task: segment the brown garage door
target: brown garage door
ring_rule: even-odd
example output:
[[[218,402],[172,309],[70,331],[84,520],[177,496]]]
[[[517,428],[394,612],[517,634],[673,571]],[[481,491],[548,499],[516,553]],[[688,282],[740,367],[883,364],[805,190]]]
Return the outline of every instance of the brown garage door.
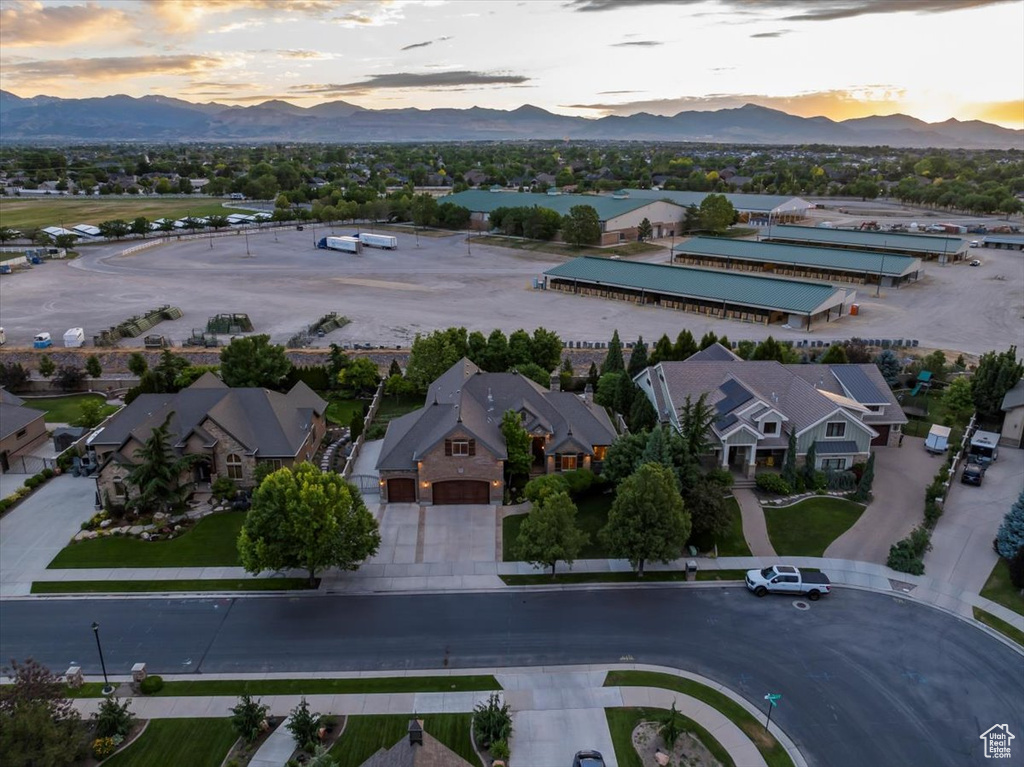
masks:
[[[388,501],[391,503],[416,502],[415,491],[415,480],[408,478],[398,478],[388,480]]]
[[[879,436],[875,438],[870,442],[871,446],[886,446],[888,441],[890,429],[890,425],[874,425],[873,428],[877,431]]]
[[[452,481],[437,482],[433,484],[433,505],[470,504],[486,504],[490,503],[489,494],[489,483],[485,481],[458,480]]]

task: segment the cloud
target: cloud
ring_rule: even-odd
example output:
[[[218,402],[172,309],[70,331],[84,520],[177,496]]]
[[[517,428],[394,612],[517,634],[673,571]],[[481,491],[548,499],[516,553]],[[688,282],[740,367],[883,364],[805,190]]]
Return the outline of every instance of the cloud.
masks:
[[[965,115],[970,119],[978,119],[1017,129],[1024,128],[1024,100],[1018,100],[969,105],[964,110]]]
[[[426,47],[434,44],[434,41],[430,40],[432,41],[428,41],[407,45],[400,48],[401,51],[405,51],[420,48]]]
[[[132,31],[132,26],[127,16],[120,8],[104,7],[92,2],[81,5],[44,5],[40,2],[33,2],[13,0],[5,3],[0,13],[0,45],[11,47],[24,47],[40,45],[62,46],[91,41],[109,43],[112,37]]]
[[[566,108],[591,110],[606,115],[626,116],[641,112],[672,117],[682,111],[706,111],[738,108],[749,103],[804,117],[823,116],[836,120],[899,112],[905,108],[905,93],[900,89],[885,85],[871,85],[857,88],[810,92],[786,96],[767,96],[755,94],[713,94],[697,97],[683,97],[668,99],[654,99],[615,103],[569,104]]]
[[[160,56],[110,57],[33,60],[5,67],[5,76],[20,82],[61,78],[71,78],[92,81],[104,81],[151,75],[181,75],[198,74],[218,68],[225,63],[222,59],[208,56],[188,55]]]
[[[777,0],[768,4],[760,0],[716,0],[719,7],[735,12],[765,11],[772,12],[782,10],[790,13],[784,19],[796,21],[826,21],[868,15],[908,12],[925,13],[940,13],[1014,2],[1019,0],[836,0],[814,3],[803,0]],[[634,9],[640,6],[694,6],[706,4],[706,0],[571,0],[569,6],[574,10],[582,12],[595,12]]]
[[[601,91],[596,95],[618,95],[631,94],[642,93],[646,91],[630,90],[611,90],[609,91]]]
[[[333,0],[289,0],[285,3],[278,0],[147,0],[139,15],[144,18],[155,15],[159,20],[158,28],[165,34],[188,34],[203,28],[210,16],[231,13],[238,23],[243,23],[247,14],[254,13],[271,12],[276,15],[307,15],[322,17],[338,9],[338,3]]]
[[[630,41],[613,44],[612,47],[651,47],[660,46],[664,44],[663,42],[650,40],[642,40],[640,41]]]
[[[785,29],[774,31],[753,34],[749,36],[756,39],[761,38],[777,38],[789,34],[792,30]]]
[[[384,89],[418,89],[449,90],[466,86],[519,85],[530,81],[530,78],[520,75],[488,73],[461,70],[454,71],[423,73],[396,73],[372,75],[367,80],[341,84],[314,84],[294,86],[291,90],[298,92],[330,94],[355,94]]]
[[[284,59],[303,60],[327,60],[334,59],[336,55],[320,51],[300,49],[275,50],[277,56]]]

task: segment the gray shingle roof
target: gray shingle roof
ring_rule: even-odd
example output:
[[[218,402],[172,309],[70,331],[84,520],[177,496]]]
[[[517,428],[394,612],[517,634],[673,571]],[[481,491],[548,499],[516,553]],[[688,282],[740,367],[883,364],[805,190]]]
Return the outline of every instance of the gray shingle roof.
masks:
[[[710,346],[693,354],[688,359],[688,361],[735,361],[741,358],[730,350],[718,343],[715,343]]]
[[[821,227],[807,227],[787,225],[774,226],[768,239],[806,242],[820,244],[837,244],[862,247],[869,250],[895,250],[937,255],[945,253],[953,254],[965,246],[966,240],[960,237],[949,236],[837,229]]]
[[[1019,407],[1024,406],[1024,379],[1021,379],[1005,394],[1001,404],[1001,410],[1006,411]]]
[[[38,420],[46,418],[42,411],[26,407],[0,403],[0,439],[8,437]]]
[[[169,426],[175,444],[180,447],[191,434],[198,433],[205,445],[213,439],[201,426],[208,419],[230,434],[243,445],[248,452],[264,458],[295,456],[308,435],[314,413],[323,414],[327,404],[303,384],[298,384],[287,394],[256,388],[231,389],[224,386],[212,386],[208,380],[197,386],[193,386],[174,394],[143,394],[114,416],[107,425],[90,440],[91,445],[121,447],[131,436],[141,442],[147,439],[169,414],[173,413]]]
[[[921,270],[921,259],[898,254],[769,242],[710,237],[695,237],[674,247],[674,253],[709,256],[747,262],[768,263],[789,266],[812,267],[858,274],[882,274],[899,277]]]
[[[834,306],[841,303],[846,292],[830,285],[773,277],[700,268],[614,260],[596,257],[583,257],[567,262],[545,272],[547,276],[572,281],[650,291],[664,295],[674,295],[802,314],[815,314],[826,306]]]
[[[4,404],[16,406],[24,405],[24,400],[9,392],[5,388],[0,388],[0,404]]]
[[[866,423],[907,423],[907,419],[898,401],[886,383],[876,365],[869,363],[838,365],[796,364],[786,366],[793,374],[802,378],[818,389],[853,399],[865,405],[885,405],[885,412],[881,414],[869,413],[859,417]],[[857,387],[856,393],[868,397],[863,400],[844,389],[837,376],[830,372],[838,368],[859,369],[857,377],[865,380],[870,386]]]
[[[543,388],[528,378],[514,373],[485,373],[464,357],[430,385],[424,407],[390,423],[377,464],[377,470],[413,470],[418,458],[454,430],[460,428],[470,433],[499,459],[506,458],[505,443],[500,431],[501,417],[508,410],[524,413],[524,427],[551,435],[548,451],[573,442],[590,451],[596,445],[609,445],[615,438],[615,431],[604,409],[567,392],[553,392]]]

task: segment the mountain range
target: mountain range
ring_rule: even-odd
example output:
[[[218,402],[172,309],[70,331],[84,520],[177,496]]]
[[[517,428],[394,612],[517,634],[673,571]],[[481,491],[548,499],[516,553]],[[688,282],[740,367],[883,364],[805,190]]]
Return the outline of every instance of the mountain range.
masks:
[[[1024,148],[1024,132],[979,121],[949,120],[932,124],[904,115],[877,116],[837,121],[822,117],[805,118],[753,104],[714,111],[684,111],[670,117],[643,113],[622,117],[585,118],[555,114],[529,104],[510,111],[474,107],[467,109],[366,109],[340,100],[304,108],[277,99],[250,106],[197,103],[161,96],[131,97],[124,95],[82,99],[67,99],[45,96],[25,98],[0,89],[0,133],[5,141],[44,142],[170,142],[185,141],[230,142],[290,141],[301,142],[381,142],[557,139],[674,141],[761,144],[825,144],[829,145],[998,149]]]

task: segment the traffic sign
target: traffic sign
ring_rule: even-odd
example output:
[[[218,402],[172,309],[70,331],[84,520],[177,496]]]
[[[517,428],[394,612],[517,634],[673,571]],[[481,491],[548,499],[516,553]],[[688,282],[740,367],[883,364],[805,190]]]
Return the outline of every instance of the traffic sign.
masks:
[[[765,699],[769,701],[772,707],[777,706],[777,701],[781,699],[783,695],[779,694],[769,693],[764,696]]]

